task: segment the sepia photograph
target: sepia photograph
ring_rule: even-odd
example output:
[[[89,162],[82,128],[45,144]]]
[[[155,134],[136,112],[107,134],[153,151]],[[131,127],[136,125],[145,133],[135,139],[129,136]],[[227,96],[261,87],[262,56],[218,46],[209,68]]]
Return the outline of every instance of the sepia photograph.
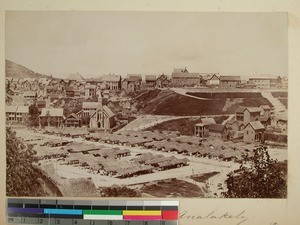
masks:
[[[34,197],[127,197],[154,198],[264,198],[287,199],[288,170],[288,13],[206,12],[142,12],[58,11],[5,11],[5,88],[6,142],[6,195],[13,197],[27,196]]]

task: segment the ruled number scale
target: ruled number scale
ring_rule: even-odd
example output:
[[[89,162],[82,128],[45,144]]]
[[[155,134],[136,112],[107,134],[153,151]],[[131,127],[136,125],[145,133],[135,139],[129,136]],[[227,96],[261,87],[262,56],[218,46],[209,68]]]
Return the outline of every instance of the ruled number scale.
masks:
[[[178,201],[110,201],[58,200],[48,200],[8,198],[7,209],[7,220],[8,224],[31,224],[60,225],[178,225]]]

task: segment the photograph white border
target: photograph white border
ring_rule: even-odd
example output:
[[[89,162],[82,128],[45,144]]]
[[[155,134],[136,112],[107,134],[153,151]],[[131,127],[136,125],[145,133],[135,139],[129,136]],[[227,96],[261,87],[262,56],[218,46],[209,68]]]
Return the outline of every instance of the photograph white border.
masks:
[[[222,0],[212,0],[208,1],[202,0],[154,0],[109,0],[103,1],[95,0],[91,1],[85,0],[26,0],[22,1],[18,0],[1,0],[0,3],[0,40],[0,56],[1,54],[0,66],[1,70],[0,75],[1,104],[0,117],[1,134],[0,138],[0,157],[1,161],[0,166],[1,171],[0,182],[0,193],[1,197],[0,210],[0,224],[6,224],[5,205],[6,205],[5,176],[5,156],[5,90],[4,83],[5,75],[5,10],[75,10],[120,11],[183,11],[187,12],[192,11],[211,12],[287,12],[289,25],[288,33],[289,47],[289,100],[288,153],[288,198],[272,200],[268,199],[180,199],[180,211],[182,215],[179,221],[179,225],[206,224],[234,224],[263,224],[293,225],[299,224],[300,217],[299,210],[300,184],[299,180],[300,176],[299,151],[299,144],[298,139],[299,135],[298,128],[300,124],[299,99],[298,101],[300,81],[298,73],[299,69],[300,50],[300,2],[296,0],[227,0],[226,3]]]

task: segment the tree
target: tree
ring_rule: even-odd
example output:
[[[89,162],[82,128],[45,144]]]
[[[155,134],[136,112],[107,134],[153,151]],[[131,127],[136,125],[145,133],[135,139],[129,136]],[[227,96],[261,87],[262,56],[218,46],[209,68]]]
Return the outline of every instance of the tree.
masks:
[[[39,111],[37,106],[35,105],[37,104],[33,104],[29,106],[29,125],[32,126],[38,126],[39,122],[38,119],[39,115]]]
[[[247,154],[243,156],[243,161],[240,166],[240,170],[230,173],[225,183],[227,186],[227,191],[222,193],[223,197],[234,198],[285,198],[287,195],[287,183],[286,179],[287,173],[287,162],[279,162],[275,160],[270,157],[266,147],[259,146],[253,150],[253,156],[250,156]]]
[[[34,156],[36,153],[33,149],[32,145],[27,145],[23,143],[16,137],[16,133],[9,128],[6,128],[6,194],[9,196],[39,196],[44,195],[40,184],[37,180],[38,176],[33,167],[32,164],[35,161]]]
[[[106,187],[102,189],[101,189],[100,193],[102,197],[140,197],[141,195],[140,193],[135,190],[125,187],[127,186],[122,186],[114,185],[110,187]]]

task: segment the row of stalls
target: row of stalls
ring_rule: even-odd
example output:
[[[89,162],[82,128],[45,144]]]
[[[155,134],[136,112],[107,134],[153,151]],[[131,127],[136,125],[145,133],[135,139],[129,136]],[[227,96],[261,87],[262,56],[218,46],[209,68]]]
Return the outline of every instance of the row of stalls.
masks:
[[[52,134],[63,137],[67,137],[76,138],[81,137],[83,138],[87,136],[88,135],[88,131],[86,129],[78,128],[62,128],[64,129],[53,127],[49,127],[42,130],[42,133],[47,134]]]
[[[87,140],[92,140],[92,141],[129,146],[133,147],[138,146],[157,151],[168,152],[172,152],[176,154],[180,154],[190,156],[210,158],[214,158],[219,160],[230,161],[239,161],[243,160],[243,155],[251,155],[252,151],[248,150],[255,148],[251,144],[237,143],[230,141],[215,140],[211,141],[206,139],[194,136],[189,136],[179,135],[175,132],[164,132],[142,131],[128,131],[115,134],[91,134],[86,137]]]

